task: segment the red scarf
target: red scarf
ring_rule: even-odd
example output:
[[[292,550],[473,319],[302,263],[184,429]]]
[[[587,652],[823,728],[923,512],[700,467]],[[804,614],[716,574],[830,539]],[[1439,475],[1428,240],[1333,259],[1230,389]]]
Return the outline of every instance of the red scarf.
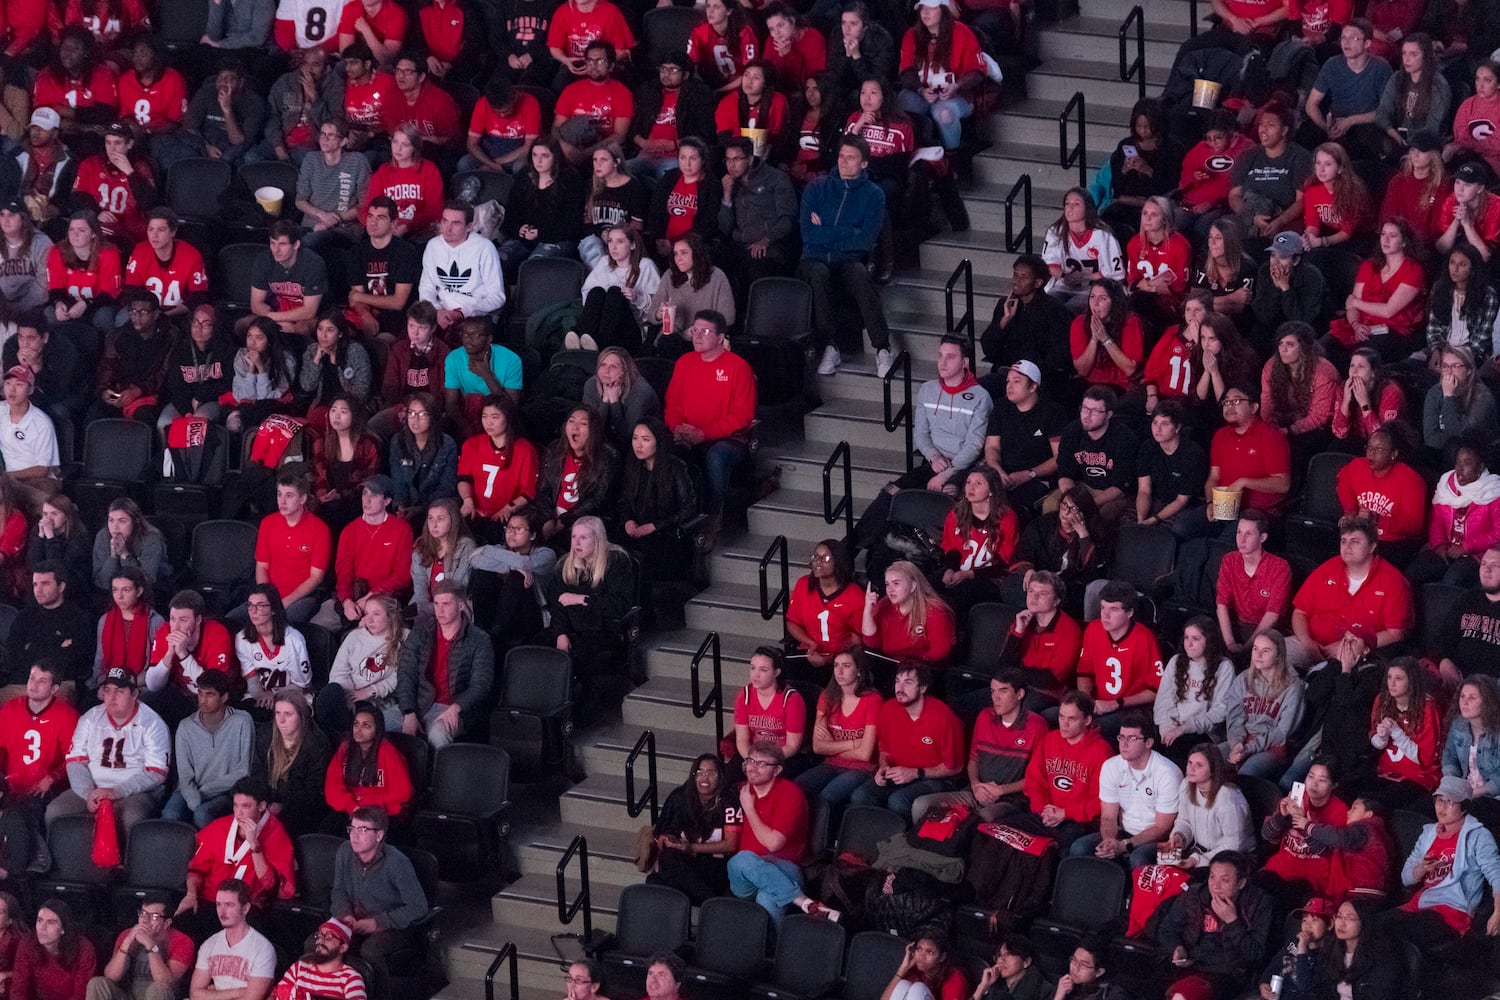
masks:
[[[117,606],[112,606],[105,616],[102,636],[103,666],[105,670],[118,666],[126,667],[139,676],[146,668],[150,645],[149,611],[138,610],[134,619],[128,623]]]

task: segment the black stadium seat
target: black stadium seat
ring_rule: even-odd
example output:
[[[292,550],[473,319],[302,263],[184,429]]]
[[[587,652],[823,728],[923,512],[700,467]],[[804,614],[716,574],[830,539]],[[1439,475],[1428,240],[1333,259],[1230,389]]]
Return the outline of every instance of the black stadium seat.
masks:
[[[416,813],[413,822],[413,842],[435,854],[447,881],[468,881],[476,878],[476,874],[495,871],[501,860],[500,850],[506,827],[504,816],[510,805],[509,788],[510,760],[503,749],[475,743],[454,743],[439,750],[434,756],[432,790],[428,803]]]
[[[507,752],[514,768],[527,780],[537,780],[549,770],[562,765],[564,744],[571,730],[572,674],[570,657],[553,647],[521,646],[508,651],[501,672],[498,703],[491,717],[490,742]]]
[[[751,995],[756,1000],[815,1000],[833,991],[839,983],[846,933],[840,924],[810,917],[804,914],[793,914],[785,919],[779,932],[771,979],[752,988]]]
[[[1047,914],[1033,921],[1030,936],[1038,951],[1040,964],[1047,976],[1060,976],[1066,968],[1067,957],[1086,934],[1111,930],[1123,912],[1129,882],[1125,871],[1116,861],[1093,857],[1065,857],[1058,866],[1051,903]]]
[[[700,910],[688,980],[693,992],[711,996],[743,995],[748,984],[760,981],[766,972],[770,919],[765,909],[751,900],[728,897],[715,897],[704,902]]]
[[[691,903],[685,894],[668,886],[641,884],[627,887],[621,892],[615,934],[603,945],[602,958],[612,989],[644,994],[645,975],[649,956],[659,951],[679,952],[688,944]]]
[[[160,819],[141,820],[131,828],[125,851],[125,870],[120,884],[113,893],[115,924],[122,927],[134,921],[142,898],[150,891],[179,892],[183,882],[183,874],[197,846],[195,827],[189,824]]]
[[[211,615],[219,615],[237,605],[254,583],[254,555],[257,531],[255,525],[233,520],[210,520],[194,527],[188,575],[185,584],[203,595]]]

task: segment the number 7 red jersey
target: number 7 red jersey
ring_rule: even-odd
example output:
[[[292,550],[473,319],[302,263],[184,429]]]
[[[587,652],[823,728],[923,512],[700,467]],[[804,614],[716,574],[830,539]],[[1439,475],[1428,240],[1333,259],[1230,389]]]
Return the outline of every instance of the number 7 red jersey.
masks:
[[[1085,627],[1081,654],[1077,670],[1078,677],[1091,677],[1094,682],[1094,698],[1102,700],[1120,700],[1146,690],[1154,691],[1158,688],[1163,668],[1160,650],[1154,635],[1148,627],[1136,621],[1118,642],[1112,640],[1100,621],[1095,620]]]
[[[31,713],[26,696],[21,696],[0,707],[0,763],[10,796],[22,796],[49,775],[56,781],[66,782],[66,755],[73,738],[79,717],[75,708],[56,697],[38,714]]]

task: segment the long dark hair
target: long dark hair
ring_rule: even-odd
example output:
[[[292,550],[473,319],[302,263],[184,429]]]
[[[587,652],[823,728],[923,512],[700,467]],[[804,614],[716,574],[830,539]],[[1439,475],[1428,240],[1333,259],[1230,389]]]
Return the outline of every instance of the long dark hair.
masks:
[[[674,259],[669,264],[668,277],[674,287],[680,287],[687,281],[693,290],[701,290],[712,275],[714,266],[706,244],[698,233],[690,231],[677,238],[675,242],[685,242],[693,254],[693,266],[690,272],[680,271]]]
[[[917,45],[916,58],[919,67],[931,66],[951,71],[950,60],[951,55],[954,18],[952,10],[945,6],[939,7],[940,19],[936,32],[930,31],[918,16],[912,28]],[[936,996],[941,991],[934,991]]]
[[[1217,624],[1205,614],[1190,617],[1184,624],[1184,631],[1190,627],[1196,628],[1205,636],[1204,664],[1204,677],[1201,695],[1205,703],[1212,704],[1217,678],[1218,667],[1224,658],[1225,649]],[[1186,654],[1182,652],[1176,676],[1174,695],[1178,704],[1187,701],[1189,665]]]
[[[876,690],[872,672],[862,646],[856,643],[836,654],[834,660],[841,656],[850,656],[856,668],[857,676],[854,693],[859,696]],[[826,713],[830,713],[841,704],[843,691],[831,670],[829,679],[819,697],[819,706]]]
[[[58,245],[60,254],[65,265],[70,268],[91,271],[97,271],[99,267],[100,250],[104,243],[104,239],[96,211],[90,209],[81,209],[68,216],[68,222],[81,221],[87,224],[92,234],[92,243],[89,256],[86,260],[78,256],[66,234]]]
[[[1439,70],[1431,37],[1423,32],[1415,32],[1402,38],[1398,46],[1403,49],[1406,44],[1416,44],[1423,55],[1423,67],[1416,82],[1402,69],[1400,59],[1395,60],[1397,72],[1398,84],[1396,107],[1401,110],[1406,108],[1412,92],[1416,94],[1415,100],[1412,104],[1411,120],[1420,120],[1426,118],[1434,95],[1434,82]]]
[[[551,180],[555,183],[561,179],[563,173],[568,167],[558,141],[554,135],[549,134],[536,140],[533,146],[543,146],[553,154],[553,168],[551,172]],[[540,188],[540,177],[529,152],[521,175],[530,181],[533,187]]]
[[[59,920],[61,931],[58,947],[57,959],[60,965],[69,968],[76,962],[82,929],[71,907],[60,898],[52,897],[42,902],[38,908],[38,912],[45,909],[54,913]],[[44,961],[50,961],[50,956],[44,948],[40,950],[44,957]]]
[[[625,463],[623,479],[623,493],[642,509],[664,513],[683,499],[675,496],[673,438],[663,422],[658,417],[648,416],[637,422],[632,429],[632,437],[636,428],[644,427],[655,437],[657,449],[653,467],[648,468],[647,463],[634,456],[633,448]]]
[[[1323,355],[1316,341],[1313,329],[1308,324],[1298,321],[1287,321],[1276,330],[1275,343],[1269,360],[1271,367],[1270,389],[1277,416],[1289,425],[1305,413],[1310,405],[1317,366]],[[1294,337],[1299,343],[1300,357],[1296,371],[1282,361],[1277,345],[1288,336]]]
[[[269,602],[272,615],[272,644],[279,649],[285,644],[288,619],[283,602],[276,588],[270,583],[257,585],[250,590],[248,597],[263,596]],[[260,635],[254,623],[247,623],[241,634],[246,642],[255,643],[259,641]]]
[[[362,700],[355,704],[353,711],[354,716],[369,715],[374,722],[374,736],[367,751],[363,751],[355,741],[351,732],[346,741],[347,749],[343,776],[346,787],[376,787],[379,783],[379,751],[386,737],[383,713],[374,701]]]
[[[351,421],[348,432],[351,443],[357,449],[360,442],[366,435],[366,415],[365,406],[348,393],[340,391],[331,396],[327,405],[330,410],[334,403],[343,402],[348,406],[351,414]],[[339,455],[339,437],[329,421],[323,440],[323,453],[325,462],[336,461]]]
[[[556,460],[561,468],[571,450],[565,431],[566,422],[580,412],[585,415],[588,423],[588,436],[583,455],[578,458],[577,487],[580,494],[592,491],[607,473],[609,463],[604,425],[597,412],[587,405],[579,404],[572,408],[564,422],[564,429],[549,447],[549,460]]]
[[[441,413],[435,396],[424,390],[418,390],[408,395],[407,404],[418,403],[431,416],[429,438],[425,449],[418,448],[415,437],[410,428],[408,421],[404,420],[398,433],[410,454],[420,456],[425,461],[435,457],[443,437],[441,426]]]
[[[1382,672],[1382,680],[1375,704],[1375,715],[1381,718],[1389,718],[1398,723],[1406,734],[1414,739],[1422,732],[1428,698],[1427,683],[1425,673],[1416,659],[1407,655],[1390,660]],[[1403,712],[1388,691],[1387,680],[1391,672],[1398,669],[1406,675],[1408,686],[1408,708]]]
[[[928,941],[939,951],[939,957],[932,970],[923,977],[924,982],[933,997],[941,997],[943,993],[942,987],[952,973],[952,948],[947,934],[935,926],[920,928],[911,938],[914,944],[924,940]]]
[[[1226,784],[1232,784],[1233,771],[1217,744],[1211,741],[1205,741],[1192,747],[1188,755],[1198,754],[1204,757],[1209,767],[1209,790],[1202,805],[1205,809],[1212,809],[1218,794]],[[1196,785],[1189,783],[1187,793],[1190,802],[1199,805]]]
[[[1006,493],[997,472],[991,466],[981,464],[973,467],[965,474],[959,490],[959,496],[953,508],[956,528],[961,536],[967,536],[975,527],[988,531],[993,537],[997,532],[1002,516],[1010,509]],[[982,522],[977,520],[964,491],[968,477],[978,475],[984,478],[991,491],[990,510],[989,516]]]
[[[1358,943],[1352,962],[1348,960],[1346,944],[1330,931],[1330,941],[1324,949],[1323,960],[1329,981],[1336,983],[1344,982],[1353,983],[1363,976],[1371,963],[1380,959],[1370,957],[1379,955],[1380,934],[1375,925],[1380,911],[1376,903],[1370,900],[1350,898],[1344,901],[1355,909],[1361,925]]]
[[[710,836],[724,821],[724,805],[728,802],[726,786],[732,783],[725,781],[723,764],[716,753],[702,753],[694,760],[688,777],[680,787],[686,813],[686,829],[680,832],[702,838]],[[695,786],[695,779],[700,769],[707,763],[714,764],[720,776],[719,786],[715,791],[713,801],[706,804],[702,802]],[[662,830],[661,833],[672,833],[677,831]]]
[[[257,316],[249,325],[259,331],[265,336],[267,344],[266,374],[271,387],[284,383],[290,385],[292,381],[292,373],[288,368],[284,337],[277,323],[263,316]]]
[[[127,497],[120,497],[110,503],[108,509],[110,513],[120,512],[126,514],[131,523],[131,533],[126,545],[129,555],[139,560],[145,538],[155,529],[149,524],[140,508],[134,499]]]
[[[847,546],[838,539],[828,538],[819,541],[814,547],[814,551],[819,547],[826,548],[830,554],[833,577],[837,585],[836,593],[848,586],[854,579],[854,563]],[[818,585],[809,573],[808,584],[810,592],[816,590]]]
[[[1454,255],[1464,255],[1471,263],[1471,272],[1463,301],[1462,314],[1463,320],[1471,332],[1478,332],[1483,322],[1483,311],[1487,291],[1493,288],[1488,272],[1488,267],[1474,247],[1465,241],[1455,245],[1445,259],[1444,264]],[[1455,289],[1447,267],[1443,265],[1433,287],[1429,301],[1429,315],[1445,323],[1451,322]]]

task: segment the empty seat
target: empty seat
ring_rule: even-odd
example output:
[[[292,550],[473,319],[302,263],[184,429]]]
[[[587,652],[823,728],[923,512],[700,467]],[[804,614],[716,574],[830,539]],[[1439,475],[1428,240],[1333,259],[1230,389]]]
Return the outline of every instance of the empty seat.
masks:
[[[803,914],[795,914],[786,918],[779,931],[771,981],[755,985],[750,992],[757,1000],[814,1000],[832,992],[838,984],[845,941],[845,930],[839,924],[813,918]]]
[[[413,822],[413,842],[435,854],[442,876],[449,881],[466,881],[495,873],[500,863],[499,849],[505,826],[503,816],[509,807],[510,759],[503,749],[482,744],[453,743],[435,753],[431,794],[427,805],[416,813]]]

